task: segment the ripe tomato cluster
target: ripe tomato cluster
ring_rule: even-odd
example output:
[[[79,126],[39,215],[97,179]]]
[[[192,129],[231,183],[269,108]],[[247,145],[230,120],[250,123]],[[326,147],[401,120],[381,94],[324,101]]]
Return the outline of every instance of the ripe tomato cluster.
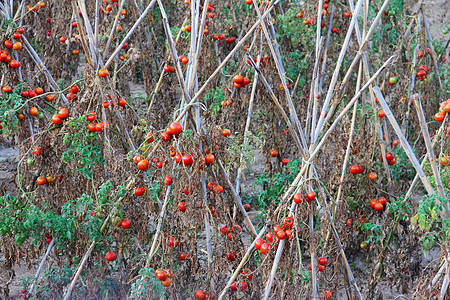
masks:
[[[447,115],[445,114],[450,112],[450,98],[445,101],[441,103],[439,108],[439,112],[434,115],[434,119],[438,122],[443,122],[446,116]],[[450,134],[450,130],[448,129],[447,128],[447,132],[444,133],[445,136],[445,134],[449,135]]]
[[[288,239],[295,237],[295,231],[293,230],[294,226],[294,221],[293,217],[289,216],[283,219],[283,223],[274,227],[273,232],[268,232],[266,235],[266,241],[261,238],[257,238],[254,243],[255,248],[263,254],[267,254],[269,250],[270,246],[274,240],[274,235],[277,239],[277,243],[281,240]]]
[[[416,74],[416,76],[420,81],[424,81],[426,76],[428,72],[428,70],[427,66],[423,65],[421,65],[419,66],[419,70]]]
[[[243,77],[243,76],[238,74],[233,77],[234,87],[237,89],[244,87],[250,83],[250,81],[247,77]]]
[[[174,275],[172,271],[168,269],[162,270],[158,269],[155,271],[155,275],[157,279],[161,281],[161,282],[164,287],[170,287],[172,284],[172,279]]]
[[[320,272],[324,272],[325,270],[325,266],[327,265],[328,261],[328,259],[323,257],[320,257],[318,260],[318,265],[319,263],[318,270]],[[311,272],[312,270],[312,264],[310,264],[308,268]]]
[[[351,175],[352,174],[354,175],[361,174],[364,172],[364,167],[360,165],[352,165],[350,168]]]
[[[316,197],[317,196],[315,191],[311,191],[308,193],[303,193],[305,194],[298,193],[298,192],[294,194],[293,199],[296,204],[300,204],[304,201],[306,200],[309,203],[311,203]]]
[[[383,210],[385,205],[386,205],[387,201],[385,197],[382,197],[377,200],[378,199],[374,199],[370,200],[370,207],[378,211],[382,211]]]
[[[386,158],[388,165],[394,165],[396,162],[395,156],[389,152],[386,152]],[[382,161],[382,157],[380,155],[380,161]]]
[[[242,232],[242,229],[240,225],[236,224],[229,228],[225,225],[221,226],[219,229],[219,230],[221,234],[226,236],[228,240],[232,241],[233,240],[234,240],[236,236]],[[235,260],[234,259],[234,254],[231,252],[230,258],[233,258],[233,259],[229,259],[228,255],[227,254],[227,259],[231,260]]]

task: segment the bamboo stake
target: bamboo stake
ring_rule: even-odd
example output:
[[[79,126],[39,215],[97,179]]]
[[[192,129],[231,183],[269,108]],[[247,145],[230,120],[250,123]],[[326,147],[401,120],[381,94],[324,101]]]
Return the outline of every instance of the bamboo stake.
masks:
[[[353,107],[353,111],[350,131],[348,139],[347,147],[345,155],[344,161],[340,178],[340,184],[336,198],[333,215],[335,219],[336,213],[340,203],[340,199],[341,197],[344,178],[345,178],[346,170],[348,164],[353,136],[354,134],[356,117],[357,107],[358,102],[356,101]],[[356,87],[356,91],[360,91],[359,90],[361,84],[362,70],[362,62],[360,62],[358,74],[357,84]]]
[[[416,46],[414,50],[414,55],[411,68],[411,76],[409,89],[408,94],[408,100],[406,101],[407,111],[405,115],[405,117],[403,121],[402,131],[406,136],[406,130],[409,118],[410,110],[411,106],[410,105],[411,101],[413,101],[413,90],[415,85],[416,71],[415,72],[416,67],[416,63],[419,50],[419,44],[420,46],[419,40],[420,40],[421,16],[422,12],[420,10],[417,20],[417,32],[416,34],[417,38],[417,42]]]
[[[288,105],[289,110],[290,114],[290,121],[296,125],[298,133],[300,137],[301,145],[306,149],[307,145],[304,131],[298,119],[298,117],[287,87],[284,69],[282,65],[281,59],[276,53],[273,45],[277,43],[274,36],[272,40],[270,37],[265,23],[263,17],[260,12],[256,1],[253,1],[254,7],[260,21],[262,29],[268,43],[269,48],[272,55],[280,78],[282,83]],[[255,61],[250,60],[253,66]],[[305,151],[301,151],[302,153]]]
[[[318,108],[319,104],[318,93],[319,65],[321,54],[323,47],[323,38],[318,42],[319,46],[319,50],[316,54],[316,59],[313,72],[313,76],[311,80],[311,84],[309,98],[307,120],[308,126],[311,113],[311,109],[310,105],[312,104],[312,117],[310,125],[311,125],[310,132],[310,147],[314,140],[314,133],[316,124]]]
[[[251,94],[249,102],[248,112],[247,116],[246,125],[244,131],[244,144],[247,142],[248,138],[247,134],[249,131],[252,116],[253,108],[253,104],[255,97],[256,93],[256,89],[258,81],[259,74],[260,73],[256,72],[253,82]],[[242,164],[243,154],[241,154],[239,162],[239,167],[237,172],[236,185],[236,191],[238,195],[240,193],[240,189],[242,173]],[[257,66],[259,69],[262,53],[262,41],[261,42],[260,52],[257,59]]]
[[[101,0],[96,0],[95,7],[96,7],[95,12],[95,20],[94,43],[95,55],[100,58],[99,55],[99,45],[98,41],[99,29],[99,1]],[[97,64],[95,67],[97,70],[98,66],[98,62],[97,60]]]
[[[240,197],[237,193],[226,172],[222,164],[219,159],[216,158],[218,165],[221,170],[226,181],[231,191],[231,195],[236,205],[240,210],[244,217],[250,229],[253,236],[257,236],[257,233],[247,213],[242,204],[242,201]]]
[[[325,73],[326,67],[326,62],[328,53],[328,49],[331,35],[331,30],[333,26],[333,21],[336,7],[332,3],[332,11],[330,15],[330,22],[327,34],[327,38],[323,56],[322,68],[321,73],[319,86],[319,90],[321,90],[323,85],[323,81]]]
[[[115,16],[113,25],[112,26],[107,42],[105,48],[103,52],[104,53],[103,58],[104,59],[106,59],[106,56],[109,50],[110,44],[111,43],[114,32],[116,29],[118,21],[121,15],[120,14],[121,11],[123,7],[125,0],[123,0],[119,2],[119,5],[116,16]],[[135,22],[137,23],[139,20],[139,19]],[[130,31],[133,30],[134,26],[133,27]],[[145,16],[145,11],[143,15]]]
[[[93,68],[94,68],[94,64],[92,61],[90,53],[89,48],[86,44],[85,37],[84,29],[82,25],[81,19],[78,13],[77,6],[75,0],[72,0],[72,7],[73,13],[76,19],[78,24],[77,28],[79,32],[80,39],[83,50],[85,52],[86,62]]]
[[[412,149],[402,132],[397,122],[385,100],[379,88],[375,86],[374,91],[379,101],[382,106],[384,111],[399,139],[401,144],[407,155],[417,172],[425,187],[425,188],[430,195],[435,193],[432,187],[412,150]],[[446,218],[450,218],[450,215],[447,207],[444,213]]]
[[[343,60],[348,47],[349,42],[359,13],[362,6],[363,0],[358,0],[355,10],[345,38],[339,55],[335,69],[333,73],[326,97],[324,101],[318,123],[317,128],[311,129],[315,132],[314,139],[310,142],[315,143],[321,131],[325,114],[329,106],[330,101],[333,94]],[[386,0],[387,3],[390,0]]]
[[[436,184],[438,193],[441,197],[445,198],[445,193],[435,156],[432,144],[431,143],[428,127],[426,124],[425,116],[423,110],[420,100],[418,96],[414,97],[414,102],[418,117],[420,126],[424,140],[427,151],[428,160],[430,161],[431,167]]]
[[[192,87],[193,86],[193,82],[197,72],[198,65],[199,59],[199,55],[201,51],[202,42],[204,34],[202,30],[204,26],[206,18],[209,0],[205,0],[204,3],[201,20],[200,25],[198,28],[198,36],[197,47],[191,47],[194,52],[192,53],[193,59],[193,67],[191,79],[189,81],[188,87]]]
[[[417,173],[407,192],[405,197],[405,201],[411,196],[414,189],[419,179],[419,177]],[[436,133],[432,143],[433,148],[437,143],[442,134],[443,131],[445,127],[444,125],[445,123],[443,122],[437,133]],[[422,169],[427,160],[428,156],[426,155],[422,161],[421,164]]]
[[[183,76],[180,63],[178,59],[178,56],[174,42],[168,21],[168,18],[163,5],[160,0],[157,0],[161,13],[162,17],[162,21],[166,36],[170,49],[173,62],[175,64],[176,74],[184,95],[185,99],[191,100],[191,98],[184,80],[183,81]],[[183,101],[182,99],[181,107],[183,108]]]
[[[147,109],[147,113],[146,114],[148,120],[150,113],[150,112],[157,94],[162,83],[163,78],[165,73],[163,69],[161,69],[161,73],[158,81],[153,92],[152,91],[151,99],[150,103]],[[182,32],[181,28],[180,29],[178,32],[177,38],[175,40],[175,47],[178,43],[179,39],[181,36]],[[169,54],[164,63],[165,64],[167,64],[170,60],[170,54]],[[182,27],[183,27],[187,20],[187,18],[186,18],[183,23],[181,27]]]
[[[172,186],[171,185],[167,187],[165,198],[162,209],[160,213],[160,214],[157,226],[156,233],[154,234],[152,243],[151,248],[148,255],[146,263],[145,268],[148,268],[152,257],[155,251],[157,242],[158,241],[164,219],[164,218],[169,200],[170,191]]]
[[[309,248],[311,260],[311,267],[312,265],[311,272],[312,278],[311,283],[312,289],[311,294],[312,292],[312,299],[318,299],[317,273],[316,266],[316,256],[314,244],[314,205],[313,205],[308,209],[309,211],[309,223],[310,235]],[[311,178],[312,169],[313,165],[311,164],[308,169],[308,177],[306,178]],[[310,190],[312,190],[312,185],[310,182],[309,185]],[[312,146],[311,149],[309,150],[312,150]]]
[[[263,84],[264,84],[269,92],[269,94],[282,115],[287,125],[287,126],[291,133],[302,156],[304,156],[306,152],[303,147],[301,142],[289,118],[285,112],[279,101],[276,97],[273,91],[262,73],[259,69],[254,62],[252,57],[248,53],[246,54],[249,58],[249,61],[252,65],[255,70],[259,75]]]
[[[369,42],[369,41],[376,29],[377,25],[382,18],[383,15],[389,4],[390,0],[385,0],[375,19],[372,24],[364,38],[360,43],[358,39],[358,41],[360,46],[356,56],[354,58],[344,77],[344,78],[341,83],[341,89],[343,89],[349,80],[352,73],[353,69],[356,65],[356,64],[364,53],[365,53],[365,49]],[[353,4],[351,0],[350,2]],[[355,18],[355,16],[352,17]]]
[[[26,298],[29,298],[32,294],[34,290],[36,284],[42,271],[46,260],[52,249],[55,244],[56,240],[54,237],[48,246],[48,247],[43,257],[36,273],[32,282],[32,284],[28,292],[27,293]]]
[[[92,27],[87,14],[85,4],[83,0],[83,2],[80,0],[76,0],[78,1],[78,5],[80,9],[84,22],[88,39],[90,47],[90,55],[93,61],[93,66],[95,69],[98,64],[98,58],[96,55],[96,47],[94,34],[92,31]],[[96,12],[98,15],[98,7],[97,5]]]

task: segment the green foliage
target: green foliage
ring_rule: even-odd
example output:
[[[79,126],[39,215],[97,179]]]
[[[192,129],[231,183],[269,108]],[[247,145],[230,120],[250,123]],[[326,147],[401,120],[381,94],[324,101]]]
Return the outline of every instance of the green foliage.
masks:
[[[76,232],[85,232],[91,240],[99,241],[101,237],[100,230],[104,220],[91,215],[91,211],[100,212],[104,206],[111,205],[112,203],[111,191],[113,186],[109,181],[100,186],[96,194],[97,202],[90,196],[86,194],[81,195],[77,200],[69,201],[63,205],[62,210],[63,216],[56,213],[45,206],[41,208],[35,205],[21,200],[9,194],[0,197],[0,236],[14,235],[16,244],[20,246],[31,238],[32,244],[36,246],[43,237],[43,233],[47,232],[51,232],[52,236],[57,237],[57,248],[64,249],[71,242],[75,239]],[[126,187],[121,186],[117,190],[117,197],[123,197],[126,193]]]
[[[315,44],[316,26],[311,24],[307,25],[303,24],[303,18],[297,18],[297,14],[302,10],[297,6],[292,6],[286,11],[284,15],[278,15],[279,23],[279,31],[277,34],[277,40],[280,40],[280,37],[286,38],[290,40],[295,47],[302,46],[303,53],[308,53],[315,49]]]
[[[420,201],[416,216],[411,219],[412,223],[416,225],[419,225],[420,229],[424,231],[424,235],[420,239],[420,244],[421,242],[423,252],[424,252],[426,256],[430,248],[437,242],[442,244],[446,242],[450,235],[450,219],[444,216],[448,212],[446,207],[450,201],[448,197],[444,198],[436,194],[422,196]]]
[[[254,135],[252,132],[248,131],[247,134],[247,139],[241,143],[240,142],[241,138],[237,137],[236,138],[228,137],[228,138],[232,143],[227,150],[231,155],[231,157],[235,157],[237,158],[242,157],[241,165],[244,166],[248,163],[254,164],[256,159],[257,149],[261,149],[264,145],[265,139],[263,132],[259,132],[258,135]],[[239,168],[239,160],[230,160],[226,162],[225,169],[228,170],[232,168]]]
[[[253,200],[257,200],[257,204],[263,211],[270,205],[279,203],[280,197],[286,189],[294,179],[299,170],[298,169],[300,162],[299,160],[293,160],[280,172],[274,174],[271,178],[266,174],[259,175],[255,182],[255,186],[258,185],[264,189],[260,193],[254,196],[250,197],[246,197],[245,201],[250,202]]]
[[[155,274],[155,270],[151,268],[142,268],[139,272],[143,277],[136,280],[136,282],[132,284],[131,293],[130,298],[144,298],[147,293],[148,289],[151,287],[154,292],[158,298],[163,299],[164,293],[164,289],[161,282],[157,279]]]
[[[20,246],[29,239],[32,238],[32,244],[36,246],[41,239],[43,232],[50,230],[58,235],[59,239],[59,243],[64,244],[73,240],[75,229],[75,220],[71,215],[64,218],[50,210],[42,209],[33,204],[21,201],[17,198],[7,194],[0,198],[0,236],[12,235],[14,236],[16,244]]]
[[[94,166],[98,164],[103,164],[104,160],[101,147],[97,141],[96,137],[97,137],[96,133],[88,132],[82,118],[76,119],[71,118],[67,124],[70,129],[75,129],[71,132],[65,134],[63,140],[63,144],[69,144],[67,149],[61,156],[61,158],[64,163],[68,163],[74,160],[78,166],[76,170],[86,178],[88,179],[92,179]]]
[[[408,202],[404,200],[404,196],[400,196],[395,200],[389,203],[389,213],[391,217],[395,220],[406,220],[411,213],[411,206]]]
[[[410,180],[415,178],[416,172],[414,167],[410,161],[404,150],[400,147],[399,147],[394,150],[394,155],[396,159],[396,163],[394,165],[390,166],[391,174],[394,181],[397,181],[401,179],[406,180]]]
[[[216,87],[216,88],[207,92],[204,98],[205,99],[205,103],[210,103],[210,105],[209,109],[214,116],[217,116],[217,114],[221,107],[221,102],[225,100],[223,91],[220,87]]]
[[[366,242],[369,243],[379,243],[381,239],[382,235],[381,234],[382,225],[380,224],[376,224],[369,222],[365,222],[361,225],[360,229],[367,234]]]
[[[22,84],[20,84],[15,86],[12,92],[7,94],[3,92],[0,96],[0,124],[4,127],[0,132],[1,133],[11,136],[14,134],[17,129],[18,119],[16,114],[20,113],[21,108],[23,108],[25,102],[19,94],[22,88]]]

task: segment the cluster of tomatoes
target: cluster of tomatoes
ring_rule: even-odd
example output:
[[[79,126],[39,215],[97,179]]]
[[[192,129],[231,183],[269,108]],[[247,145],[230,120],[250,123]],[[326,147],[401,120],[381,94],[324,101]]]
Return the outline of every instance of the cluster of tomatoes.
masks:
[[[122,227],[124,229],[128,229],[131,225],[130,221],[129,220],[125,218],[126,219],[121,220],[123,221],[118,222],[118,227]]]
[[[62,121],[68,117],[69,113],[69,112],[66,108],[62,107],[61,106],[58,112],[58,113],[52,116],[52,120],[53,124],[57,125],[62,123]],[[33,109],[32,107],[30,110],[30,114],[31,113],[31,109]],[[37,113],[37,108],[36,111],[35,113]]]
[[[445,118],[446,114],[446,113],[450,113],[450,98],[445,101],[441,103],[439,108],[439,112],[434,115],[434,119],[438,122],[443,122]],[[449,127],[447,130],[447,134],[450,134]]]
[[[237,282],[239,281],[234,282],[230,287],[230,288],[232,291],[236,291],[238,290],[242,291],[246,290],[248,286],[246,281],[242,280],[243,281]],[[242,275],[243,279],[246,279],[251,280],[253,276],[253,272],[248,268],[245,268],[242,273]]]
[[[324,272],[325,270],[325,266],[326,266],[328,262],[327,258],[321,257],[318,260],[319,265],[318,267],[318,271],[320,272]],[[308,268],[311,272],[312,270],[312,264],[310,264]]]
[[[215,295],[216,294],[208,290],[208,293],[206,293],[202,290],[197,290],[195,294],[195,298],[198,299],[214,299]],[[188,300],[192,300],[189,298],[185,299]],[[207,294],[210,293],[211,295]],[[188,1],[190,0],[185,0]]]
[[[428,70],[427,66],[423,65],[421,65],[420,67],[419,65],[419,70],[416,74],[417,78],[421,81],[424,81],[426,76],[428,72]]]
[[[209,182],[207,186],[210,191],[214,191],[215,193],[220,194],[223,192],[223,187],[214,182]]]
[[[167,245],[166,250],[169,250],[170,248],[174,248],[179,246],[180,242],[181,241],[177,238],[169,237],[166,232],[163,234],[165,243]]]
[[[274,234],[276,237],[278,242],[284,239],[288,239],[295,236],[295,232],[293,231],[294,221],[293,217],[289,217],[284,218],[282,226],[278,225],[274,227],[273,232],[268,232],[266,236],[266,242],[261,238],[257,238],[254,243],[255,248],[263,254],[267,254],[269,250],[271,244],[274,240]]]
[[[360,165],[352,165],[350,168],[351,175],[352,174],[354,175],[361,174],[364,172],[364,167]]]
[[[241,75],[238,74],[233,77],[234,87],[237,89],[244,87],[250,83],[250,81],[246,76],[245,78]]]
[[[264,57],[261,57],[261,63],[267,63],[269,58],[269,55],[267,54],[265,54]],[[248,58],[247,60],[247,64],[251,66],[252,64],[250,60]],[[253,58],[254,63],[256,64],[257,62],[257,58]]]
[[[172,271],[167,269],[165,270],[156,269],[155,274],[158,280],[160,280],[163,286],[166,287],[170,287],[172,283],[172,281],[171,279],[174,275]]]
[[[386,205],[387,201],[385,197],[382,197],[377,200],[378,199],[371,199],[370,202],[370,207],[378,211],[382,211],[384,209],[384,205]]]
[[[29,11],[36,12],[40,9],[38,8],[43,8],[45,7],[45,3],[41,1],[38,1],[36,5],[35,6],[27,5],[27,10]]]
[[[186,56],[180,55],[182,56],[178,56],[180,57],[178,58],[181,63],[186,64],[190,61],[189,60]]]
[[[312,192],[302,194],[297,192],[297,193],[294,194],[293,199],[296,204],[300,204],[304,201],[306,200],[306,202],[311,203],[316,197],[317,196],[315,191],[310,191]]]
[[[221,105],[222,107],[227,106],[233,105],[232,104],[232,99],[231,101],[230,99],[225,101],[221,101]]]
[[[231,241],[236,237],[236,235],[241,233],[242,231],[242,229],[240,225],[235,224],[230,229],[225,225],[221,226],[219,229],[220,233],[224,235]],[[234,253],[232,257],[231,255],[230,258],[233,257],[234,259]],[[230,252],[231,254],[233,253],[231,252]],[[228,259],[228,254],[227,257]]]
[[[388,165],[394,165],[396,163],[396,159],[394,155],[389,152],[386,152],[386,158]],[[380,161],[382,161],[382,159],[380,156]]]
[[[17,51],[22,49],[22,44],[19,40],[21,39],[22,35],[25,31],[23,27],[17,29],[17,30],[18,31],[13,34],[13,39],[17,40],[14,43],[9,40],[5,40],[4,45],[6,49],[1,49],[0,52],[0,61],[5,63],[8,64],[9,62],[9,67],[13,68],[17,68],[21,66],[20,62],[11,58],[9,51],[10,49],[17,50]]]
[[[175,73],[176,69],[175,71],[175,68],[167,65],[164,67],[164,72],[169,73]]]

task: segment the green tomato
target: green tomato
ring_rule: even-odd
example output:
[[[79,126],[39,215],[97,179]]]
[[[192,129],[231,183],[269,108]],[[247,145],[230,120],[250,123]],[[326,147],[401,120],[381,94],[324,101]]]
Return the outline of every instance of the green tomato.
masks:
[[[30,156],[27,160],[27,164],[31,166],[32,165],[34,165],[34,161]]]
[[[450,30],[450,27],[446,27],[448,28],[444,28],[443,33],[443,34],[447,34]]]
[[[41,119],[42,117],[43,119],[44,115],[42,112],[39,112],[37,116],[37,118]]]
[[[391,76],[389,80],[391,84],[395,84],[398,80],[398,76]]]
[[[392,16],[396,14],[395,10],[391,10],[387,13]]]

